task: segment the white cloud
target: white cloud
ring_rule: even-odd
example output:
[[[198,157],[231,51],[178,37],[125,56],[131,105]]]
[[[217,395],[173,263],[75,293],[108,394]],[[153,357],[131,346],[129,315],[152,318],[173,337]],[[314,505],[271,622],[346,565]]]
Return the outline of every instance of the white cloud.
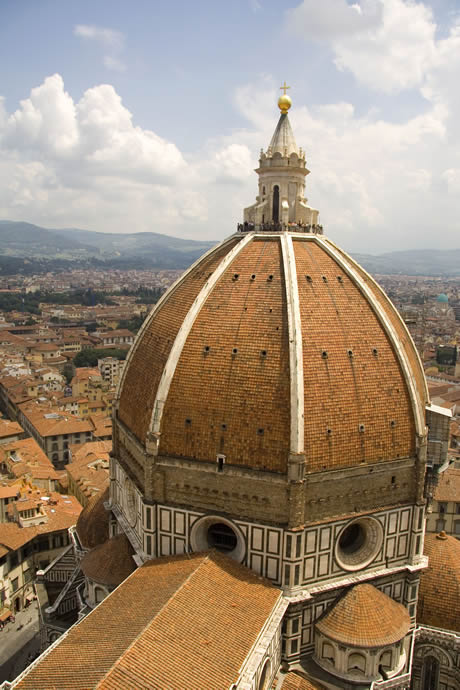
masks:
[[[358,81],[372,89],[392,93],[422,85],[426,75],[436,59],[435,34],[436,28],[431,9],[422,3],[409,0],[364,0],[351,6],[344,0],[304,0],[301,4],[287,13],[288,27],[296,30],[306,37],[326,41],[335,53],[335,62],[338,69],[350,71]]]
[[[277,84],[270,75],[261,75],[255,84],[240,85],[233,95],[234,105],[246,119],[247,127],[207,142],[197,150],[182,153],[172,141],[167,141],[156,132],[140,128],[111,84],[90,87],[77,102],[66,92],[61,76],[54,75],[32,90],[15,113],[7,114],[0,101],[0,217],[33,221],[49,227],[76,226],[109,231],[154,231],[198,238],[220,239],[233,231],[244,207],[253,203],[257,192],[256,163],[260,147],[267,147],[276,123]],[[426,99],[420,113],[395,122],[373,109],[364,114],[348,101],[305,107],[296,98],[290,116],[297,143],[305,149],[311,174],[307,178],[307,198],[319,210],[327,232],[339,244],[353,251],[382,251],[419,246],[459,247],[457,220],[460,214],[460,93],[457,84],[460,67],[460,26],[454,22],[449,33],[440,40],[433,39],[431,14],[421,4],[389,0],[375,27],[356,30],[353,25],[347,35],[333,33],[332,42],[344,61],[354,40],[361,49],[361,62],[349,66],[363,83],[370,77],[369,64],[388,89],[417,87]],[[401,25],[382,52],[372,46],[399,16]],[[408,36],[408,65],[398,52]],[[352,11],[358,18],[368,12],[362,2]],[[406,73],[392,75],[384,60],[396,69]]]
[[[104,65],[108,68],[106,69],[122,72],[126,71],[126,65],[118,58],[109,55],[105,55],[103,59]]]
[[[345,0],[303,0],[299,6],[287,11],[287,21],[289,29],[311,39],[335,39],[342,36],[348,36],[378,27],[381,23],[383,7],[380,0],[361,0],[360,4],[349,5]]]
[[[26,218],[56,226],[79,224],[104,230],[152,230],[152,223],[161,222],[166,232],[172,223],[184,218],[206,218],[206,205],[199,190],[189,188],[184,196],[179,193],[180,183],[187,178],[189,166],[176,146],[153,132],[134,126],[132,117],[111,85],[100,85],[87,90],[76,103],[65,90],[61,76],[55,74],[31,91],[30,97],[22,101],[17,111],[0,119],[0,217]]]
[[[85,40],[93,41],[99,44],[104,49],[103,62],[106,68],[110,70],[121,71],[125,71],[126,66],[120,56],[124,48],[124,35],[119,31],[104,27],[98,27],[94,25],[76,25],[74,28],[74,35]]]
[[[122,33],[112,29],[90,25],[76,25],[74,28],[74,34],[79,37],[96,41],[101,43],[106,46],[119,50],[122,49],[124,42],[124,38]]]

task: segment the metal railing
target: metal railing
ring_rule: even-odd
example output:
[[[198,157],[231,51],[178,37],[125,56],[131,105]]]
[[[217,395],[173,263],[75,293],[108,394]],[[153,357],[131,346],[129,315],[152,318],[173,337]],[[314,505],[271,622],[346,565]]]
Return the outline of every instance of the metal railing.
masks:
[[[276,223],[264,223],[258,224],[246,222],[237,224],[237,232],[300,232],[310,234],[323,234],[323,226],[318,224],[286,223],[288,224]]]

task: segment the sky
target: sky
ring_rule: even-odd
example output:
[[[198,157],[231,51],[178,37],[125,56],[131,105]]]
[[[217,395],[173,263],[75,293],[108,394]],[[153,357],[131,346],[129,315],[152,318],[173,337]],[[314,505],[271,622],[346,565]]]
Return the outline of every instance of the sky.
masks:
[[[460,0],[320,0],[130,0],[0,0],[0,219],[22,220],[50,228],[74,227],[105,232],[157,232],[191,239],[220,240],[232,233],[257,194],[257,162],[260,149],[267,147],[279,116],[276,103],[285,79],[293,102],[289,115],[298,145],[305,149],[309,171],[306,194],[310,205],[318,209],[326,234],[348,251],[374,254],[403,249],[460,248]]]

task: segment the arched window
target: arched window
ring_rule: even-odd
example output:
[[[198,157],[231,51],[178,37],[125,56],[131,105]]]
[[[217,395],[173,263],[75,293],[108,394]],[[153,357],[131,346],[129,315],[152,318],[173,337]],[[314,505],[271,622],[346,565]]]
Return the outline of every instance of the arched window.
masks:
[[[348,658],[348,672],[352,672],[365,674],[366,668],[366,659],[364,655],[359,653],[351,653]]]
[[[257,690],[266,690],[270,677],[270,670],[271,668],[269,659],[267,659],[262,670],[257,688]]]
[[[322,649],[322,659],[331,663],[332,663],[333,666],[335,662],[335,651],[333,645],[328,642],[323,642]]]
[[[439,674],[439,661],[435,657],[431,656],[427,656],[424,661],[422,675],[422,690],[437,690],[438,686]]]
[[[274,223],[278,223],[279,221],[279,186],[275,185],[273,189],[273,200],[272,219]]]

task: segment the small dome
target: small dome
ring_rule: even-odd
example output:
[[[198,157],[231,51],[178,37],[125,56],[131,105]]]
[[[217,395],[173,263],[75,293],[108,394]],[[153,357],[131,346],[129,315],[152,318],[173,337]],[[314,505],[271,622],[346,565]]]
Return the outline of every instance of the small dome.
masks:
[[[96,547],[84,556],[81,562],[81,568],[86,577],[94,582],[110,587],[116,587],[132,573],[136,569],[136,565],[133,559],[134,550],[125,534],[120,534],[110,539],[103,544]]]
[[[89,549],[93,548],[105,542],[109,536],[109,513],[104,506],[104,502],[109,501],[109,490],[108,488],[101,494],[96,494],[90,498],[87,504],[81,513],[76,524],[76,528],[79,539],[83,547]]]
[[[442,532],[438,534],[426,534],[424,550],[429,559],[428,568],[422,571],[421,575],[418,605],[417,622],[423,624],[458,632],[460,632],[460,541]]]
[[[442,293],[440,294],[439,294],[436,301],[440,303],[448,303],[448,298],[446,294]]]
[[[362,584],[348,590],[344,597],[339,600],[316,625],[317,629],[326,636],[338,642],[348,645],[365,648],[381,647],[393,644],[401,640],[409,630],[411,622],[407,609],[370,584]]]

